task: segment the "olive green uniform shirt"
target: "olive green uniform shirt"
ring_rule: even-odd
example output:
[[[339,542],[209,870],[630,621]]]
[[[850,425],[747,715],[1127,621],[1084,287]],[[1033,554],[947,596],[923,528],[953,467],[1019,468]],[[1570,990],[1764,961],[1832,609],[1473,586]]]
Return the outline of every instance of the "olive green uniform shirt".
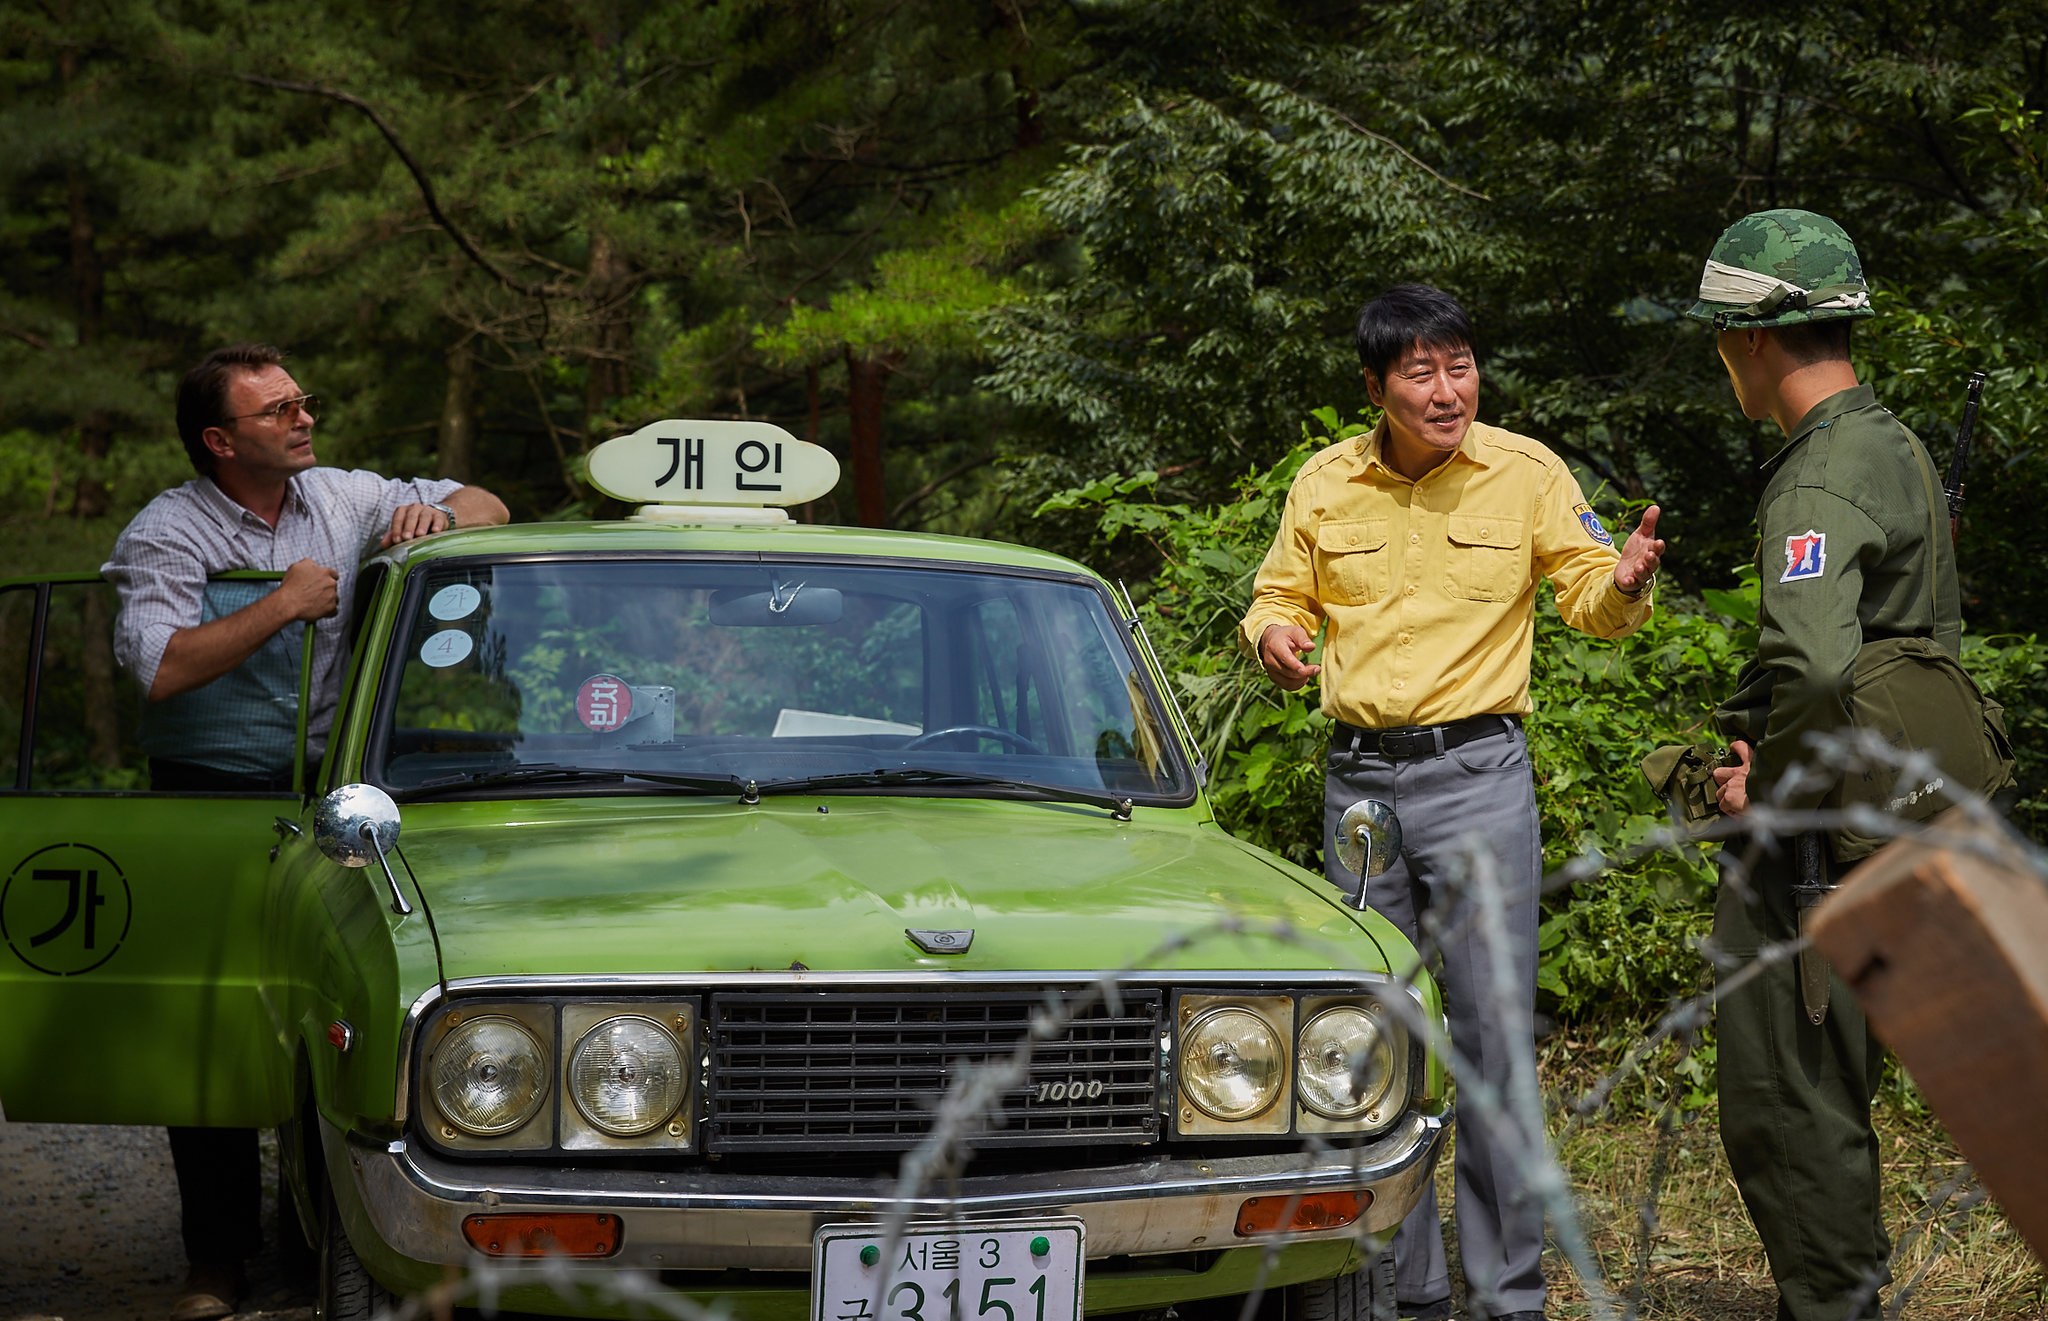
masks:
[[[1871,386],[1859,386],[1830,395],[1802,418],[1784,447],[1764,467],[1771,474],[1759,507],[1761,593],[1758,654],[1738,675],[1736,692],[1716,713],[1723,734],[1753,743],[1755,762],[1750,777],[1751,798],[1765,797],[1791,764],[1812,758],[1802,739],[1809,732],[1831,733],[1849,727],[1848,703],[1858,649],[1868,641],[1891,637],[1930,636],[1953,656],[1959,652],[1961,630],[1955,564],[1944,507],[1931,508],[1928,491],[1940,492],[1934,468],[1917,436],[1877,403]],[[1818,789],[1790,801],[1794,807],[1812,807],[1823,795]]]

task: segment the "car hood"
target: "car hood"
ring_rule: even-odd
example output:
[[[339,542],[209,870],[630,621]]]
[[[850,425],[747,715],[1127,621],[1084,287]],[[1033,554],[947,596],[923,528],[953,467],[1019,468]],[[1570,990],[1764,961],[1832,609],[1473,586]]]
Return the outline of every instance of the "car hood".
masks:
[[[765,970],[1090,970],[1134,964],[1151,968],[1387,968],[1388,952],[1408,946],[1381,918],[1348,910],[1323,881],[1236,840],[1190,812],[1139,808],[1134,822],[1120,824],[1099,809],[1045,802],[839,795],[826,798],[772,798],[748,807],[725,800],[587,798],[408,804],[400,848],[434,923],[445,977]],[[906,936],[906,929],[973,930],[965,955],[928,955]]]

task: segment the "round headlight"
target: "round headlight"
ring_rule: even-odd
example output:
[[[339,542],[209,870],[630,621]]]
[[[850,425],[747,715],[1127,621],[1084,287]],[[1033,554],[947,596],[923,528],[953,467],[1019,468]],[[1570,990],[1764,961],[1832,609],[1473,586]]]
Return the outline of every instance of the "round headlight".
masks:
[[[1183,1091],[1198,1108],[1217,1119],[1229,1121],[1249,1119],[1270,1107],[1280,1094],[1284,1080],[1284,1050],[1273,1028],[1261,1017],[1247,1009],[1219,1007],[1194,1019],[1183,1038],[1180,1070]]]
[[[1336,1006],[1318,1013],[1302,1028],[1297,1045],[1297,1086],[1304,1105],[1319,1115],[1336,1120],[1356,1119],[1378,1105],[1385,1097],[1394,1077],[1394,1052],[1387,1034],[1366,1010],[1350,1006]]]
[[[531,1119],[545,1098],[548,1070],[542,1047],[529,1030],[510,1018],[484,1015],[453,1029],[436,1048],[431,1068],[431,1086],[436,1105],[452,1125],[474,1136],[494,1136],[512,1131]]]
[[[569,1072],[571,1094],[579,1110],[593,1126],[614,1137],[634,1137],[654,1129],[676,1111],[688,1087],[683,1054],[675,1039],[659,1024],[645,1017],[625,1016],[606,1020],[583,1037],[572,1054]]]

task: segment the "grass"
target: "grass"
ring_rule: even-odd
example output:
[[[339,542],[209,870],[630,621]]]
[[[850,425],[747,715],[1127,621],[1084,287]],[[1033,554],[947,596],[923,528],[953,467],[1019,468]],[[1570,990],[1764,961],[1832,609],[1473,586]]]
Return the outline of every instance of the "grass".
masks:
[[[1768,1321],[1775,1316],[1776,1293],[1763,1252],[1747,1217],[1720,1145],[1712,1095],[1695,1096],[1673,1136],[1646,1267],[1639,1259],[1640,1216],[1660,1145],[1657,1121],[1639,1089],[1598,1120],[1569,1126],[1555,1120],[1552,1133],[1564,1132],[1557,1151],[1578,1200],[1581,1224],[1611,1288],[1624,1297],[1641,1277],[1640,1316],[1678,1321]],[[1899,1079],[1885,1086],[1874,1121],[1882,1146],[1885,1220],[1897,1246],[1887,1304],[1896,1305],[1901,1287],[1913,1282],[1901,1316],[1929,1321],[2015,1321],[2048,1317],[2048,1272],[1992,1201],[1966,1205],[1976,1183],[1951,1191],[1967,1163],[1938,1121],[1926,1112],[1911,1084]],[[1551,1318],[1574,1321],[1593,1315],[1588,1296],[1553,1241],[1546,1258]],[[1573,1042],[1546,1042],[1542,1073],[1553,1100],[1580,1095],[1594,1070],[1572,1060]],[[1451,1206],[1451,1160],[1448,1150],[1436,1173],[1441,1206]]]

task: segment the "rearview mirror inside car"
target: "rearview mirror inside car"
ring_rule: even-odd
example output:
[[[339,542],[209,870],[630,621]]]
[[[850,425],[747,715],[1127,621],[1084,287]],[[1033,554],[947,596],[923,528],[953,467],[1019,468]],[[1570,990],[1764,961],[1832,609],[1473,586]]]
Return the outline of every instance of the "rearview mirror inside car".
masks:
[[[710,603],[710,620],[715,625],[733,627],[794,626],[829,624],[839,621],[843,613],[843,599],[839,589],[809,586],[805,581],[785,582],[777,580],[766,590],[731,588],[713,592]]]

